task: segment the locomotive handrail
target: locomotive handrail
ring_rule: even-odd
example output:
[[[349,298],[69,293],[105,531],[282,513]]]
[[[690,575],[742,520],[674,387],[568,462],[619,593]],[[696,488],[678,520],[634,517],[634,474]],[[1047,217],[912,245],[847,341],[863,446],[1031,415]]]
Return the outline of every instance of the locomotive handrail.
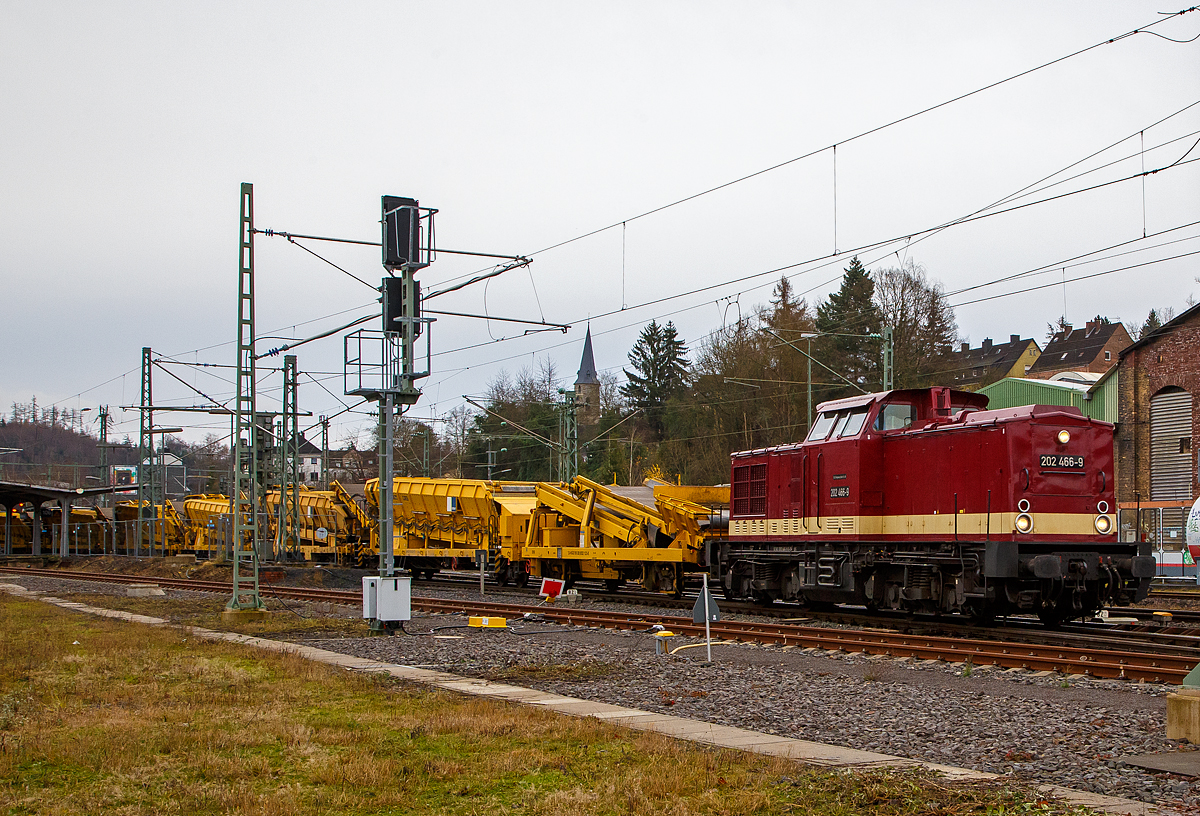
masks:
[[[815,486],[816,490],[815,507],[815,514],[817,529],[822,530],[821,519],[821,480],[823,453],[818,453],[816,465],[816,475]]]
[[[803,525],[805,532],[809,532],[808,521],[808,504],[807,500],[808,494],[809,456],[805,452],[802,462],[802,511]]]

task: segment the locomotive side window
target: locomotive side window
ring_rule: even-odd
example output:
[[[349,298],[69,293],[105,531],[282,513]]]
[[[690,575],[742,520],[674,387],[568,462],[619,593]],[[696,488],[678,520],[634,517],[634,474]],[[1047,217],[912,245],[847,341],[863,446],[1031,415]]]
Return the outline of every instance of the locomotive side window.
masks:
[[[824,412],[819,415],[805,441],[811,441],[822,440],[827,437],[836,417],[836,413],[828,412]]]
[[[847,419],[842,426],[838,434],[838,438],[855,436],[861,431],[868,413],[868,408],[853,409],[849,414]]]
[[[916,406],[910,403],[890,403],[883,406],[875,421],[874,429],[878,431],[887,431],[903,429],[909,427],[916,418]]]

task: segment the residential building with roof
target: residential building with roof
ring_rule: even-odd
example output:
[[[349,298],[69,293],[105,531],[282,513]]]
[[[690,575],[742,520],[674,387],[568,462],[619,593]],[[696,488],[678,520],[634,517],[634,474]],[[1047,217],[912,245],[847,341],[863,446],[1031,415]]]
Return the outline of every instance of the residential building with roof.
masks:
[[[1117,363],[1119,354],[1133,342],[1121,321],[1111,322],[1106,318],[1097,316],[1092,320],[1088,321],[1084,328],[1075,329],[1068,324],[1053,336],[1037,360],[1028,371],[1027,376],[1037,379],[1049,379],[1052,375],[1064,372],[1087,372],[1102,374]]]
[[[321,481],[321,450],[301,434],[299,448],[299,464],[300,482],[308,484],[314,484]]]
[[[947,367],[940,372],[939,383],[963,390],[974,390],[1007,377],[1024,377],[1042,353],[1037,342],[1031,338],[1023,339],[1014,333],[1007,343],[994,343],[991,338],[986,338],[978,348],[971,349],[968,343],[962,343],[959,349],[947,355]]]

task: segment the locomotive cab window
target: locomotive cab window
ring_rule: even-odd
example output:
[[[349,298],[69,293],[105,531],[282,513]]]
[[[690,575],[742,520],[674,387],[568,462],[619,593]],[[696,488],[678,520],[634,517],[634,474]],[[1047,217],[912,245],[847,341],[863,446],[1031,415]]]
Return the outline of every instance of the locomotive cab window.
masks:
[[[844,423],[841,424],[838,436],[840,438],[857,436],[862,429],[868,413],[868,408],[864,407],[865,408],[855,409],[850,412]]]
[[[910,426],[917,418],[917,409],[914,404],[905,402],[893,402],[883,406],[876,418],[874,425],[874,430],[883,431],[901,430]]]
[[[824,440],[829,434],[837,415],[833,412],[825,412],[820,414],[814,423],[805,441],[811,441]]]

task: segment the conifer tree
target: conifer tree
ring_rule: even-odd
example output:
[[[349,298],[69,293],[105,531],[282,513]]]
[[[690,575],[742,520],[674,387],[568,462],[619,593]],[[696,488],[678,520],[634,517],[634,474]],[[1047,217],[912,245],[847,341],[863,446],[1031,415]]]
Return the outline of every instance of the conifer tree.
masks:
[[[644,409],[649,427],[656,437],[661,439],[663,428],[663,408],[670,397],[682,391],[688,384],[688,350],[683,340],[679,338],[672,321],[662,327],[653,320],[642,331],[628,358],[634,370],[624,369],[628,383],[620,389],[633,407]]]
[[[846,270],[840,289],[830,295],[828,300],[817,307],[816,329],[827,336],[820,345],[821,361],[868,393],[881,389],[881,340],[860,336],[879,333],[882,322],[880,311],[874,300],[875,285],[868,271],[855,256]],[[835,386],[823,392],[822,397],[826,399],[855,392],[848,386],[840,388]]]

